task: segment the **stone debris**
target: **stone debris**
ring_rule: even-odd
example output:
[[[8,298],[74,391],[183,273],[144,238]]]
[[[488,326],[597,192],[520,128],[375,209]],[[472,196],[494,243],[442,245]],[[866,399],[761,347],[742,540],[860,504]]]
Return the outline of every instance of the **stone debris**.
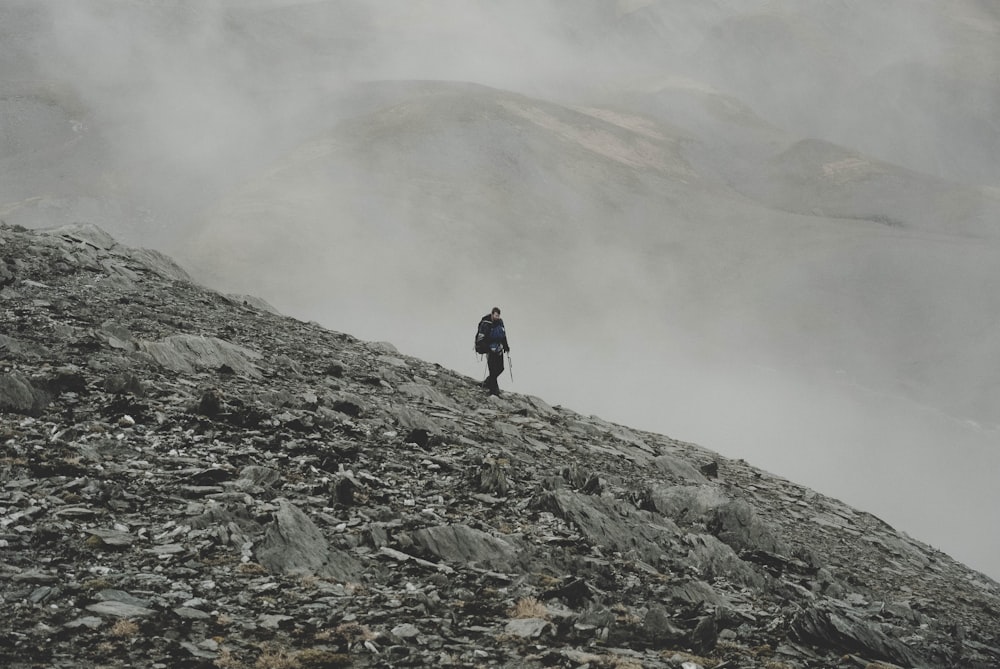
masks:
[[[123,247],[92,225],[38,232],[0,225],[0,587],[0,667],[50,667],[622,667],[788,669],[831,667],[1000,667],[1000,585],[859,510],[698,446],[617,425],[511,392],[490,400],[475,380],[405,355],[386,343],[368,342],[279,315],[252,298],[227,297],[198,286],[166,257]]]

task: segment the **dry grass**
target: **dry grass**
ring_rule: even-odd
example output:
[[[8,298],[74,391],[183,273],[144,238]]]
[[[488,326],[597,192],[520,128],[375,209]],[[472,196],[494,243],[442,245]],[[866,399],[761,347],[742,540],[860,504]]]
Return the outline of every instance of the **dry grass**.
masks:
[[[92,592],[112,588],[113,584],[109,580],[102,578],[96,578],[85,581],[81,584],[83,589]]]
[[[351,660],[349,655],[329,651],[320,649],[307,649],[297,653],[294,658],[298,665],[298,669],[331,669],[350,666]]]
[[[375,634],[368,628],[355,622],[347,622],[339,625],[331,631],[326,632],[328,638],[339,638],[350,644],[360,641],[370,641],[376,638]],[[315,638],[319,639],[321,635],[317,634]]]
[[[563,583],[561,578],[546,574],[536,574],[537,581],[537,585],[545,589],[553,588]]]
[[[526,597],[519,600],[508,612],[510,618],[537,618],[548,619],[550,615],[548,610],[545,605],[533,597]]]
[[[644,666],[641,661],[631,658],[612,657],[605,659],[608,663],[607,666],[611,669],[643,669]]]
[[[264,575],[269,572],[261,565],[257,563],[249,562],[249,563],[241,563],[237,569],[240,573],[250,575]]]
[[[272,644],[263,646],[262,651],[252,666],[256,669],[336,669],[350,666],[352,662],[349,655],[321,649],[308,649],[296,651],[280,647]],[[219,653],[219,657],[213,663],[217,669],[246,669],[249,665],[241,661],[228,649],[222,648]]]
[[[299,669],[298,662],[285,649],[272,646],[265,646],[261,654],[256,661],[254,665],[255,669]]]
[[[139,631],[139,625],[135,621],[128,619],[120,619],[112,626],[109,632],[110,636],[123,639],[131,638],[137,635]]]
[[[220,656],[214,661],[214,665],[219,669],[243,669],[244,665],[235,658],[233,656],[230,650],[224,648],[220,650]]]

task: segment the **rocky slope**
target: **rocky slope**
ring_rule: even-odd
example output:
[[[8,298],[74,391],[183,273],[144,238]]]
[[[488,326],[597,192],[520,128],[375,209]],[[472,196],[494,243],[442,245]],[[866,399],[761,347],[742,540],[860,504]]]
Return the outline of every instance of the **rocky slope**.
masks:
[[[279,315],[250,298],[223,296],[190,282],[182,270],[160,254],[124,248],[95,227],[76,227],[37,232],[3,225],[0,229],[0,410],[0,663],[8,667],[251,667],[426,666],[511,667],[995,667],[1000,665],[1000,585],[859,510],[701,447],[584,416],[526,395],[487,398],[474,379],[399,353],[389,344],[367,342]]]

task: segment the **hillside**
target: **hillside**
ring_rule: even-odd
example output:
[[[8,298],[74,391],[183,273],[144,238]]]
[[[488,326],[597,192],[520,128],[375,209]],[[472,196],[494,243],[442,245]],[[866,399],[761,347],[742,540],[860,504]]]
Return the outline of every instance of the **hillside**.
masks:
[[[514,392],[489,400],[475,380],[371,342],[278,315],[254,299],[223,295],[196,285],[164,255],[125,248],[91,225],[36,232],[0,226],[2,333],[0,337],[0,473],[0,658],[5,666],[278,667],[393,666],[542,667],[996,667],[1000,661],[1000,585],[894,529],[870,514],[696,445],[618,425]]]
[[[210,3],[134,0],[6,0],[0,14],[0,220],[32,228],[93,221],[125,244],[160,249],[185,265],[202,285],[257,294],[283,312],[370,339],[387,337],[411,354],[472,375],[476,364],[459,332],[488,305],[501,303],[518,333],[518,389],[622,422],[704,443],[866,509],[1000,579],[1000,534],[983,531],[1000,499],[991,473],[1000,469],[1000,245],[998,237],[1000,13],[990,0],[802,3],[796,0],[432,0],[214,0]],[[417,327],[399,327],[408,314],[420,314]]]

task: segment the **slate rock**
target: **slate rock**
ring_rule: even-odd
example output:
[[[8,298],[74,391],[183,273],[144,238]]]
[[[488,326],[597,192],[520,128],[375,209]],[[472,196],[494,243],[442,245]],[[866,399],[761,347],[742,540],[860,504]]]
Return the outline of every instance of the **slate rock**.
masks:
[[[517,559],[517,548],[511,542],[465,525],[443,525],[415,531],[411,535],[414,543],[430,554],[448,562],[478,564],[497,569],[509,568]]]
[[[672,455],[664,454],[653,458],[652,462],[656,469],[671,477],[671,478],[693,484],[707,483],[706,477],[688,461]]]
[[[304,512],[286,499],[278,499],[279,507],[272,522],[266,529],[264,538],[256,548],[256,555],[259,563],[271,572],[298,575],[313,575],[344,581],[359,581],[363,572],[362,565],[347,553],[330,546],[320,530]]]
[[[790,624],[790,637],[804,643],[813,644],[839,652],[851,652],[875,659],[888,661],[905,666],[923,666],[926,659],[900,641],[889,637],[870,623],[856,618],[845,612],[837,612],[821,607],[811,607],[798,614]]]
[[[441,429],[436,422],[423,412],[415,408],[399,405],[391,405],[387,408],[390,414],[402,428],[410,430],[419,429],[423,430],[430,434],[441,434]]]
[[[360,417],[366,410],[367,406],[365,401],[359,396],[352,393],[342,392],[337,392],[328,396],[327,401],[332,409],[352,417]]]
[[[730,546],[711,535],[699,534],[689,534],[684,537],[684,541],[690,546],[687,556],[688,563],[696,567],[704,578],[718,577],[726,578],[750,587],[763,588],[768,581],[767,577],[757,571],[749,564],[740,559]]]
[[[556,598],[564,601],[569,607],[578,608],[594,596],[594,592],[588,585],[585,579],[577,578],[571,578],[567,582],[560,586],[543,592],[541,597],[546,600]]]
[[[50,394],[57,396],[67,392],[81,393],[87,391],[87,379],[76,366],[68,366],[59,369],[44,382],[45,388]]]
[[[173,609],[174,614],[183,619],[190,620],[206,620],[211,618],[210,614],[198,609],[182,606]]]
[[[729,601],[721,595],[709,584],[700,580],[691,580],[681,583],[673,584],[666,589],[666,599],[679,604],[706,604],[714,606],[729,606]]]
[[[68,629],[77,629],[83,627],[93,630],[99,629],[104,624],[104,620],[102,618],[95,616],[82,616],[64,624],[64,627]]]
[[[32,416],[38,416],[43,412],[50,402],[50,397],[45,391],[35,387],[31,381],[18,372],[13,372],[8,374],[0,374],[0,411],[7,411]]]
[[[675,623],[667,609],[659,605],[655,605],[650,607],[642,621],[642,631],[648,641],[655,647],[661,648],[673,646],[685,638],[687,633],[682,627]]]
[[[656,486],[648,491],[648,503],[657,511],[682,524],[703,526],[725,543],[737,550],[757,549],[778,553],[787,552],[787,548],[777,536],[775,530],[759,518],[753,509],[747,502],[730,498],[714,484],[679,486]]]
[[[509,635],[522,638],[541,638],[552,626],[551,622],[547,620],[539,618],[517,618],[509,621],[504,628],[504,632]]]
[[[239,346],[218,338],[184,334],[178,334],[153,342],[143,341],[138,344],[139,350],[149,355],[162,366],[177,372],[190,373],[200,370],[217,370],[224,366],[236,373],[254,378],[261,378],[261,373],[255,364],[262,356],[255,351]]]
[[[625,502],[604,497],[588,495],[569,490],[559,489],[541,494],[534,502],[536,508],[550,512],[572,524],[593,544],[615,551],[624,552],[635,550],[642,560],[655,563],[669,546],[680,537],[680,530],[667,518],[656,518],[641,512]]]
[[[241,490],[261,490],[272,486],[280,480],[281,474],[279,470],[269,467],[257,465],[249,465],[240,470],[239,478],[233,482],[233,486]]]
[[[7,286],[13,284],[16,279],[16,275],[11,266],[10,267],[4,258],[4,262],[0,262],[0,287]]]
[[[714,650],[718,641],[719,630],[716,618],[713,614],[699,619],[688,637],[688,641],[689,647],[697,653],[702,654],[707,654]]]
[[[426,429],[418,428],[409,431],[404,439],[405,442],[415,444],[421,448],[425,448],[429,445],[431,436]]]
[[[142,397],[146,394],[141,381],[134,373],[124,372],[109,375],[104,382],[104,388],[107,392],[118,395],[132,395],[136,397]]]
[[[426,384],[418,383],[403,383],[398,386],[397,390],[410,396],[434,404],[446,407],[456,407],[455,403],[442,392],[433,388]]]
[[[108,600],[89,605],[86,610],[100,615],[117,617],[122,618],[139,618],[146,617],[156,614],[154,610],[146,607],[113,600]]]
[[[491,458],[481,464],[475,474],[474,488],[480,492],[489,493],[504,497],[508,494],[509,486],[507,475],[508,466]]]

